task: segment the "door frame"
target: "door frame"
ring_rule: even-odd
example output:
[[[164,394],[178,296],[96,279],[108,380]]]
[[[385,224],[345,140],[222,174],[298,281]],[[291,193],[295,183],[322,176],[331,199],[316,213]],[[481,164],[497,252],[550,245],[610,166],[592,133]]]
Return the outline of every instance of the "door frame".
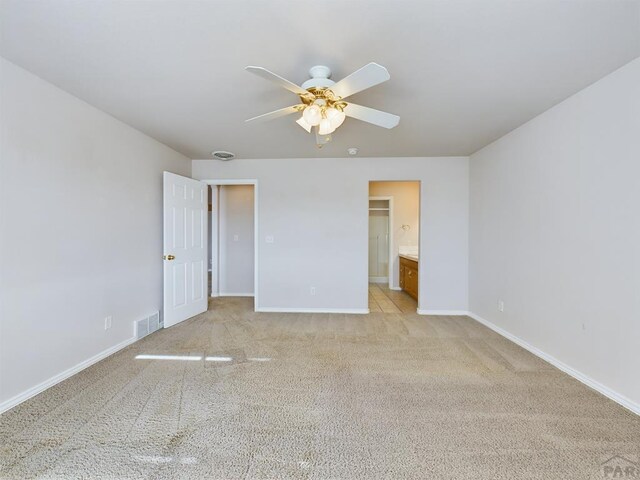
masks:
[[[394,179],[384,178],[382,179],[377,178],[373,179],[369,179],[367,183],[367,187],[370,188],[370,183],[377,183],[392,182],[396,183],[409,182],[414,182],[418,184],[418,243],[419,264],[418,269],[418,296],[416,313],[420,313],[422,296],[420,292],[422,283],[422,276],[421,272],[423,263],[422,254],[422,245],[423,213],[423,207],[422,203],[423,199],[423,182],[419,179]],[[369,283],[368,266],[367,262],[367,306],[368,304],[368,287]],[[367,225],[369,213],[368,207],[369,205],[367,201]],[[388,281],[390,281],[389,288],[393,290],[391,283],[391,275]],[[368,243],[368,227],[367,229],[367,245]],[[390,251],[392,244],[390,240]],[[387,199],[383,197],[378,197],[382,199]],[[392,256],[393,252],[391,251],[390,255]],[[369,198],[375,198],[370,196]]]
[[[393,219],[393,208],[394,196],[369,196],[369,200],[385,200],[389,201],[389,226],[388,224],[389,232],[389,240],[388,263],[388,285],[391,290],[392,288],[392,278],[391,273],[393,266],[394,238]]]
[[[259,299],[258,267],[259,249],[258,247],[259,243],[258,216],[259,218],[258,199],[258,179],[204,179],[200,181],[210,186],[251,185],[254,187],[254,311],[258,311]],[[212,246],[212,258],[217,259],[212,266],[212,275],[219,275],[219,251],[213,251],[213,238],[209,239]],[[219,205],[215,205],[218,209],[215,213],[219,214],[219,209]],[[213,288],[210,296],[214,296]],[[219,280],[218,287],[219,289]]]

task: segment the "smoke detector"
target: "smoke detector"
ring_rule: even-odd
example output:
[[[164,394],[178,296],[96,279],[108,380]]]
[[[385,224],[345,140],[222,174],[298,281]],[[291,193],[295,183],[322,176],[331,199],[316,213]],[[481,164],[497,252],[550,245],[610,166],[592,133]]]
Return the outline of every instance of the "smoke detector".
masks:
[[[358,148],[353,147],[348,149],[347,151],[349,155],[354,156],[358,154]]]
[[[225,161],[229,161],[234,159],[235,158],[235,154],[231,152],[225,151],[214,151],[211,153],[213,157],[219,160]]]

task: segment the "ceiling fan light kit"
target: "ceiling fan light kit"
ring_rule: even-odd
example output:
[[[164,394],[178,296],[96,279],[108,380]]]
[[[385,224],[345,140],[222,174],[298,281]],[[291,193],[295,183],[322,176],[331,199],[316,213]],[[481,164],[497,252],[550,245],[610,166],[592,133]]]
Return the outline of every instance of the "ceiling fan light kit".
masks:
[[[296,123],[309,133],[315,132],[316,140],[316,145],[320,148],[331,140],[331,134],[342,125],[347,116],[389,129],[399,125],[399,116],[351,103],[343,100],[349,96],[388,80],[390,77],[387,69],[382,66],[372,62],[336,83],[331,78],[331,70],[325,66],[315,66],[308,70],[311,78],[299,86],[261,67],[249,66],[245,70],[276,83],[299,96],[301,103],[252,118],[246,122],[270,120],[295,113],[302,113]]]
[[[302,116],[295,122],[297,123],[309,133],[311,133],[312,125],[309,124],[304,118],[304,116]]]

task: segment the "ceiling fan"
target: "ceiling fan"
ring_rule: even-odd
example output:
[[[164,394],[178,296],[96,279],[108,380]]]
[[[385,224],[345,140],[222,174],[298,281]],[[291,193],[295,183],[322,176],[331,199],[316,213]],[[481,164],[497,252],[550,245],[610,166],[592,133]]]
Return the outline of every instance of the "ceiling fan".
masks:
[[[316,136],[316,143],[319,148],[331,140],[331,135],[344,121],[347,116],[382,127],[390,129],[398,125],[400,117],[395,115],[355,104],[344,100],[349,96],[389,80],[390,76],[386,68],[373,62],[366,65],[338,82],[331,80],[331,71],[328,67],[319,65],[312,67],[309,71],[310,79],[299,86],[262,67],[247,66],[246,70],[263,78],[273,82],[298,95],[300,103],[248,119],[246,122],[270,120],[295,113],[302,113],[296,122],[310,134],[313,130]]]

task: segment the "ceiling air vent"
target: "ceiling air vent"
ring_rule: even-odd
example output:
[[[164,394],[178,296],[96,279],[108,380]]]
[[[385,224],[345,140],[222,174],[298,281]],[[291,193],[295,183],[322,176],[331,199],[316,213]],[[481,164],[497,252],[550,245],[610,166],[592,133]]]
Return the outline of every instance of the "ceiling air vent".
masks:
[[[229,161],[235,158],[235,154],[227,151],[215,151],[211,153],[213,157],[219,160],[225,161]]]

